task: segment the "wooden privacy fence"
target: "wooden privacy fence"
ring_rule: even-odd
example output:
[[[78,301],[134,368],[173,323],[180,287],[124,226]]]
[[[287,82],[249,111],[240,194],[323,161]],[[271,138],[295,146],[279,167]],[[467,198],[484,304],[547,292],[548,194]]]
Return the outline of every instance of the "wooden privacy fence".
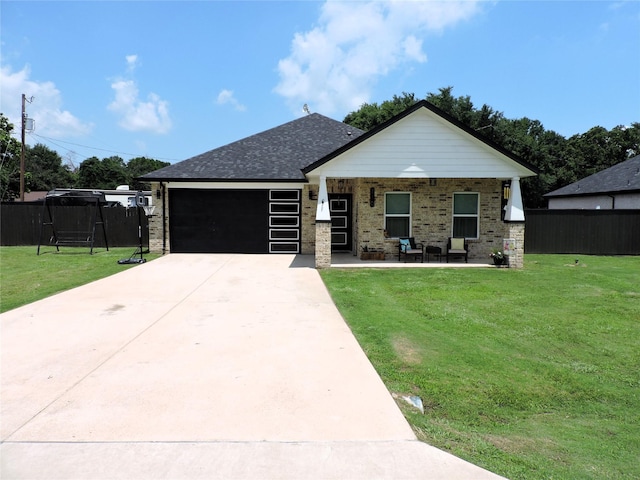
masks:
[[[13,202],[0,204],[0,246],[38,245],[43,212],[42,204]],[[102,206],[102,210],[109,247],[134,247],[139,245],[137,208],[109,207]],[[86,232],[92,230],[93,212],[93,206],[50,206],[56,230],[61,231]],[[141,210],[142,236],[144,246],[148,246],[148,220]],[[52,234],[51,227],[44,226],[41,243],[43,247],[50,245],[49,240]],[[100,226],[96,230],[94,247],[106,247]]]
[[[525,253],[556,254],[564,253],[573,254],[608,255],[640,255],[640,210],[525,210]]]
[[[526,210],[525,215],[525,253],[555,254],[560,253],[604,255],[640,255],[640,210]],[[42,204],[13,202],[0,204],[0,246],[38,245],[43,211]],[[138,247],[138,220],[136,208],[102,207],[109,247]],[[80,231],[89,231],[92,217],[91,207],[65,206],[54,206],[53,210],[57,230]],[[143,245],[148,246],[148,218],[141,216]],[[98,228],[95,238],[95,247],[104,247],[104,242]],[[44,228],[42,246],[48,245],[51,232]]]

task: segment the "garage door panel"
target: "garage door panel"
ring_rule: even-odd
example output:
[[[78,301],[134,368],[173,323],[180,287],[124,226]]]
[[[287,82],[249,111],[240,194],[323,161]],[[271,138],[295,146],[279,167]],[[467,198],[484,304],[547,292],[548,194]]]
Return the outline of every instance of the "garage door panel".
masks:
[[[267,253],[269,249],[269,213],[268,190],[201,190],[177,189],[171,191],[169,198],[171,251],[178,253]]]

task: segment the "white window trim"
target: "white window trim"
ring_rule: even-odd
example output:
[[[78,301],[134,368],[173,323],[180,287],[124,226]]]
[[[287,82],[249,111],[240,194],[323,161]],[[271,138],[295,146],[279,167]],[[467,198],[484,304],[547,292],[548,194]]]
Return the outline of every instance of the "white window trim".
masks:
[[[462,191],[460,192],[453,192],[452,199],[452,206],[451,204],[452,212],[451,235],[454,236],[454,223],[456,218],[476,218],[476,231],[477,235],[474,237],[465,237],[466,239],[470,239],[475,240],[480,238],[480,192],[474,192]],[[469,214],[455,214],[455,195],[459,194],[470,195],[472,194],[477,195],[477,212],[475,215]]]
[[[413,236],[412,235],[412,196],[411,192],[401,191],[392,191],[384,193],[384,208],[383,229],[386,229],[386,221],[387,217],[398,218],[404,218],[408,216],[409,220],[409,237]],[[409,214],[387,214],[387,194],[409,194]],[[400,238],[398,237],[388,237],[391,238]]]

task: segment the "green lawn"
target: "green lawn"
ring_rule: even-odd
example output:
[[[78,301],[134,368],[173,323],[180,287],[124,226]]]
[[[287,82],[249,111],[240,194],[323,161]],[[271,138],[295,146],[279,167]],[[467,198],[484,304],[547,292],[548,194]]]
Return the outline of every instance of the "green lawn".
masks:
[[[112,248],[108,251],[103,248],[94,248],[94,253],[90,256],[88,248],[78,247],[61,247],[60,252],[56,252],[54,247],[42,247],[40,255],[36,255],[37,246],[25,247],[0,247],[0,313],[40,299],[113,274],[136,265],[118,265],[117,260],[124,258],[128,258],[136,247]],[[158,255],[145,254],[144,258],[148,260],[158,257]]]
[[[401,401],[402,409],[420,439],[511,479],[640,479],[640,257],[606,257],[543,255],[526,255],[524,269],[378,269],[324,270],[321,274],[345,319],[391,392],[421,396],[426,411],[423,415]]]
[[[399,403],[419,438],[511,479],[640,479],[640,257],[584,257],[552,255],[526,255],[524,269],[331,269],[320,272],[333,298],[391,392],[421,396],[426,407],[424,416]],[[36,247],[0,247],[0,311],[4,311],[133,267],[117,264],[117,259],[129,257],[134,248],[99,249],[92,256],[84,248],[64,248],[61,252],[36,255]],[[158,255],[144,255],[150,260]]]

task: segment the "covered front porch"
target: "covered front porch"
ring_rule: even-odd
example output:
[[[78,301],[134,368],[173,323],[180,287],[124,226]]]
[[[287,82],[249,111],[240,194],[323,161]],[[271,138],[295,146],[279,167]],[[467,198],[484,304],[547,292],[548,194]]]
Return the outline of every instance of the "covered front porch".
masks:
[[[489,257],[485,260],[477,259],[469,259],[468,263],[458,260],[447,263],[444,257],[440,260],[432,258],[427,262],[426,255],[423,263],[418,260],[409,259],[405,262],[396,258],[381,260],[361,260],[360,257],[349,253],[337,253],[333,252],[331,256],[331,268],[504,268],[508,266],[496,267]]]
[[[498,267],[493,264],[488,257],[486,260],[476,259],[469,259],[468,263],[461,261],[452,261],[447,263],[443,256],[442,261],[431,259],[427,262],[426,257],[424,262],[410,260],[406,262],[395,259],[377,260],[361,260],[360,257],[347,252],[333,252],[331,256],[330,268],[432,268],[456,269],[465,268],[495,268],[507,269],[508,265]],[[316,268],[315,255],[309,254],[297,254],[291,266]]]
[[[303,195],[303,200],[309,199],[306,210],[307,220],[303,224],[312,228],[303,229],[303,237],[309,241],[301,253],[316,253],[316,267],[323,268],[336,265],[357,265],[406,266],[412,264],[414,259],[399,259],[399,237],[414,237],[416,243],[422,244],[425,265],[437,265],[439,258],[433,255],[433,250],[439,251],[444,265],[449,237],[465,237],[465,244],[468,248],[468,260],[470,266],[492,266],[489,254],[494,250],[502,250],[505,239],[512,239],[517,251],[513,253],[512,266],[521,267],[524,250],[524,223],[509,221],[508,216],[521,204],[518,178],[512,178],[509,182],[493,178],[443,178],[435,179],[413,178],[319,178],[317,184],[307,185],[308,194]],[[471,209],[458,216],[457,202],[461,198]],[[457,261],[451,265],[463,265]],[[391,201],[395,202],[392,213]]]

